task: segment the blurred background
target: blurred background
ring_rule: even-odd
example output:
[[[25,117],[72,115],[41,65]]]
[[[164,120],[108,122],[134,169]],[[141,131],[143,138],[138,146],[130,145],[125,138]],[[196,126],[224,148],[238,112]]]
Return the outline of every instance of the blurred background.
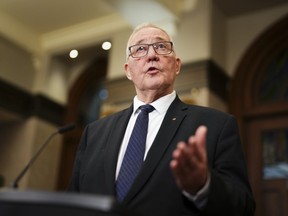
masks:
[[[19,183],[19,188],[37,190],[62,191],[67,187],[76,151],[83,128],[90,122],[113,113],[129,106],[135,93],[133,85],[125,78],[123,66],[125,62],[126,42],[134,27],[142,22],[151,22],[165,28],[173,37],[176,53],[182,60],[182,69],[175,86],[177,92],[181,99],[188,103],[216,108],[235,115],[238,121],[250,179],[257,204],[257,215],[288,215],[288,195],[287,189],[288,167],[288,2],[283,0],[116,0],[0,0],[0,187],[7,187],[16,177],[46,138],[60,126],[74,121],[77,125],[76,130],[55,138]]]

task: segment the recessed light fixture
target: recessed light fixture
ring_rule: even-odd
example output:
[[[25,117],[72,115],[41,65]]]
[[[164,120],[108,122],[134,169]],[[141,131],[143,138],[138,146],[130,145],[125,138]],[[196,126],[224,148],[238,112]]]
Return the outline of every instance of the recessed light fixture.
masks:
[[[72,49],[74,50],[71,50],[69,54],[70,58],[76,58],[78,55],[78,51],[76,49]]]
[[[103,42],[102,45],[102,49],[107,50],[109,50],[112,46],[112,44],[110,42],[106,41],[107,42]]]

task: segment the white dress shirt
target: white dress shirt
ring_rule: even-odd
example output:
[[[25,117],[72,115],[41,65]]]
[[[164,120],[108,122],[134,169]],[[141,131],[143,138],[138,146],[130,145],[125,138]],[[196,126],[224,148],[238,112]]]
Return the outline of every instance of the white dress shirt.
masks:
[[[149,104],[152,105],[155,109],[155,110],[149,113],[149,119],[147,137],[145,150],[144,161],[145,159],[147,154],[158,132],[167,111],[169,107],[175,98],[176,96],[176,92],[174,91],[170,94],[166,95],[151,103]],[[116,171],[116,179],[117,179],[127,146],[135,123],[140,110],[138,109],[140,106],[146,104],[141,101],[135,96],[133,100],[133,112],[128,123],[126,131],[123,139],[118,157],[118,159]]]

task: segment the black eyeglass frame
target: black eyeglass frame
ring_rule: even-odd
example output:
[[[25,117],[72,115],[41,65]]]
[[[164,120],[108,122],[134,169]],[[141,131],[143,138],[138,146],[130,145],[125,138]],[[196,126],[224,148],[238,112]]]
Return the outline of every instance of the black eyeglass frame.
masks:
[[[128,48],[129,52],[130,52],[129,56],[131,56],[133,58],[140,58],[145,57],[148,53],[150,45],[151,46],[152,46],[154,51],[159,55],[168,55],[174,51],[173,48],[173,42],[169,41],[160,41],[155,43],[149,44],[136,44],[129,47]],[[133,56],[133,52],[132,54],[131,49],[132,48],[137,46],[148,46],[148,47],[145,54],[140,56]],[[169,43],[171,45],[171,49],[169,49],[169,52],[165,53],[158,53],[156,48],[155,45],[160,44],[162,43]]]

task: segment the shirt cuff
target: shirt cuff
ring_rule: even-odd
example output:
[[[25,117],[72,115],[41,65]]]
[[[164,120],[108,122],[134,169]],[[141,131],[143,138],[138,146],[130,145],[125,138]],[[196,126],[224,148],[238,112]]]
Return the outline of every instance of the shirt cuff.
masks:
[[[197,195],[192,195],[187,192],[188,191],[183,191],[183,195],[191,201],[195,203],[196,206],[200,209],[205,205],[207,201],[207,197],[209,190],[209,189],[211,178],[209,174],[207,180],[205,184],[196,194]]]

